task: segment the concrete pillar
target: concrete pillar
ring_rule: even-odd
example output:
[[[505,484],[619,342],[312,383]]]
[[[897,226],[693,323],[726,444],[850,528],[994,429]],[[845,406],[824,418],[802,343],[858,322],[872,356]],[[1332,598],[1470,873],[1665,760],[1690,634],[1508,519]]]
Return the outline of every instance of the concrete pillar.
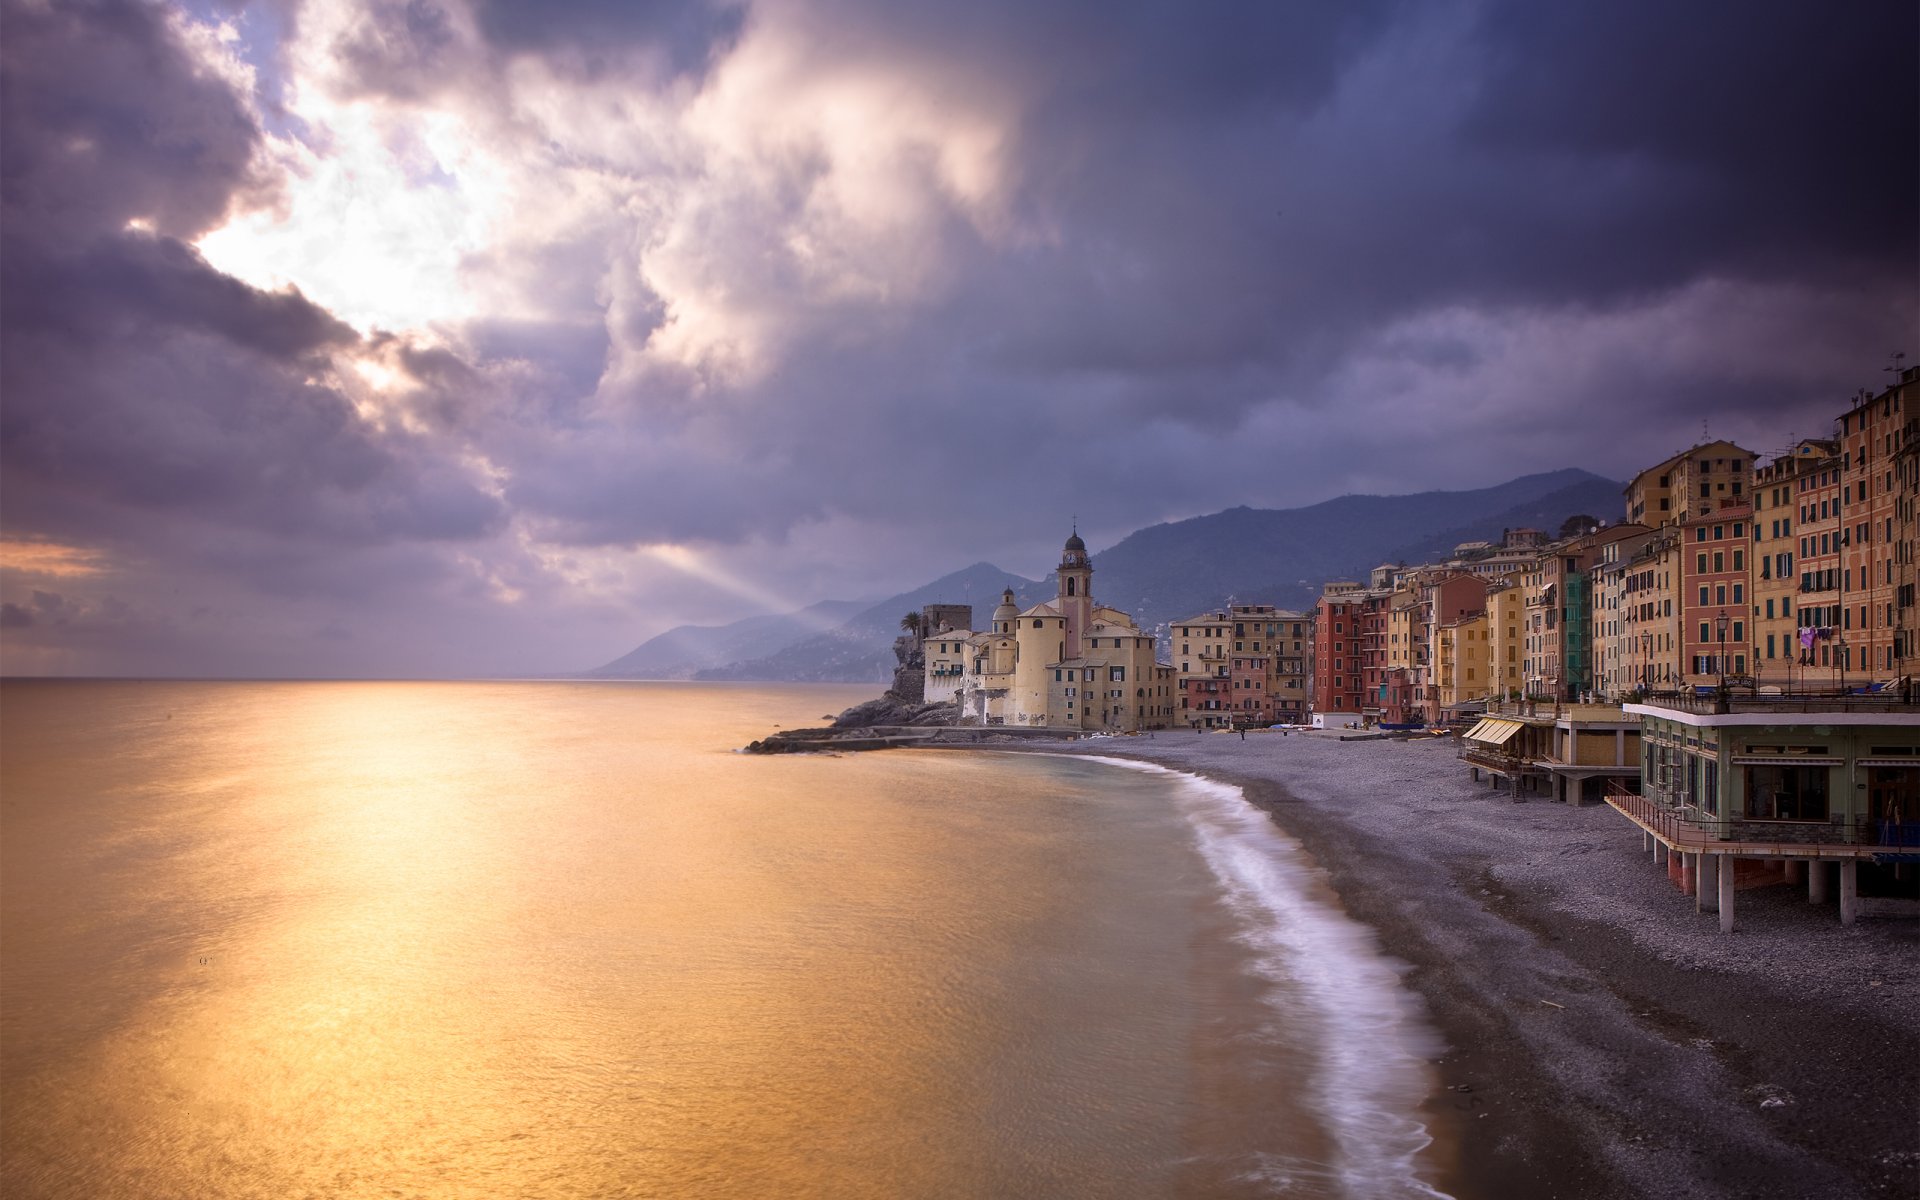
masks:
[[[1695,895],[1699,863],[1702,856],[1698,853],[1687,853],[1682,855],[1682,862],[1680,870],[1680,887],[1683,895]]]
[[[1804,864],[1804,860],[1790,858],[1783,861],[1783,872],[1784,880],[1789,884],[1799,882]]]
[[[1665,845],[1657,838],[1653,839],[1652,855],[1653,863],[1660,864],[1666,861],[1667,850]]]
[[[1685,856],[1684,852],[1677,853],[1670,847],[1667,852],[1666,868],[1669,881],[1684,893],[1683,866]]]
[[[1721,868],[1721,856],[1702,854],[1700,858],[1696,890],[1696,911],[1718,911],[1718,878]]]
[[[1735,892],[1734,887],[1735,879],[1734,862],[1730,859],[1720,863],[1717,880],[1718,906],[1720,929],[1723,934],[1730,934],[1734,929]]]
[[[1811,859],[1808,864],[1808,899],[1810,904],[1823,904],[1827,899],[1827,864],[1821,859]]]
[[[1858,859],[1849,858],[1841,861],[1839,865],[1839,903],[1840,920],[1843,925],[1853,925],[1857,912],[1857,873]]]

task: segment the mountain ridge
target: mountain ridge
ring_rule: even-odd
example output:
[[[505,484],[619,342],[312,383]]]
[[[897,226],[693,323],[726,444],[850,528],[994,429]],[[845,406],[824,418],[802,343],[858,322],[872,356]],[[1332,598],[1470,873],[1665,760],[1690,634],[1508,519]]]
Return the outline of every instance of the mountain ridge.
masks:
[[[1305,610],[1328,579],[1364,579],[1375,565],[1423,562],[1448,554],[1461,541],[1498,540],[1504,529],[1532,526],[1552,536],[1568,516],[1618,514],[1622,484],[1571,466],[1465,491],[1434,490],[1397,496],[1346,495],[1294,509],[1259,509],[1243,506],[1140,528],[1094,554],[1094,593],[1103,604],[1130,612],[1146,631],[1235,600]],[[855,611],[831,629],[796,628],[783,618],[757,618],[716,629],[728,630],[751,623],[766,626],[755,653],[695,667],[687,677],[704,680],[876,682],[890,678],[895,664],[891,648],[902,615],[937,602],[972,604],[977,626],[985,622],[1003,587],[1012,586],[1022,607],[1052,596],[1051,574],[1031,580],[982,561]],[[617,671],[663,638],[709,627],[683,626],[594,671],[595,676],[633,678]],[[722,637],[693,640],[710,647]]]

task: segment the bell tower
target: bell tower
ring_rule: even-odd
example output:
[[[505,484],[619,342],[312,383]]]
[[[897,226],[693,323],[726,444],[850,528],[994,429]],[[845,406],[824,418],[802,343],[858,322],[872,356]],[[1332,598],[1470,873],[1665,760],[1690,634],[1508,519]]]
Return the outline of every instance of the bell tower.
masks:
[[[1059,593],[1057,606],[1065,619],[1066,626],[1063,656],[1067,659],[1080,658],[1083,633],[1090,624],[1093,607],[1091,592],[1091,576],[1093,572],[1084,541],[1077,535],[1077,525],[1065,544],[1061,561],[1057,569]]]

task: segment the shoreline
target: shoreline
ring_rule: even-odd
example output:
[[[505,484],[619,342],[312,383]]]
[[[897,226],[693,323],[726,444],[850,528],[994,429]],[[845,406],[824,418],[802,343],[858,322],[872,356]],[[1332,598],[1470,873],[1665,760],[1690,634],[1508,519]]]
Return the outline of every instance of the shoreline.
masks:
[[[1321,866],[1347,914],[1375,932],[1383,952],[1408,966],[1405,978],[1448,1048],[1434,1065],[1441,1087],[1423,1110],[1438,1147],[1439,1187],[1462,1200],[1488,1198],[1910,1197],[1920,1173],[1916,1088],[1920,1075],[1920,921],[1867,920],[1848,928],[1789,884],[1743,891],[1740,928],[1727,936],[1641,852],[1639,831],[1607,807],[1515,799],[1470,782],[1447,741],[1338,741],[1330,735],[1230,737],[1172,731],[1163,736],[1028,746],[954,743],[940,747],[1127,758],[1182,770],[1237,787]]]

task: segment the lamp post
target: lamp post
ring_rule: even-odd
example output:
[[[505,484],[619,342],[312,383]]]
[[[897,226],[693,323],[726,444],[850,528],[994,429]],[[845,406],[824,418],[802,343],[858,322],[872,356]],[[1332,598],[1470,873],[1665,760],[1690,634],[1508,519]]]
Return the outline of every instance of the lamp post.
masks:
[[[1729,625],[1729,617],[1726,609],[1721,609],[1715,623],[1719,643],[1718,664],[1718,684],[1715,711],[1723,714],[1728,711],[1726,657],[1726,642]]]

